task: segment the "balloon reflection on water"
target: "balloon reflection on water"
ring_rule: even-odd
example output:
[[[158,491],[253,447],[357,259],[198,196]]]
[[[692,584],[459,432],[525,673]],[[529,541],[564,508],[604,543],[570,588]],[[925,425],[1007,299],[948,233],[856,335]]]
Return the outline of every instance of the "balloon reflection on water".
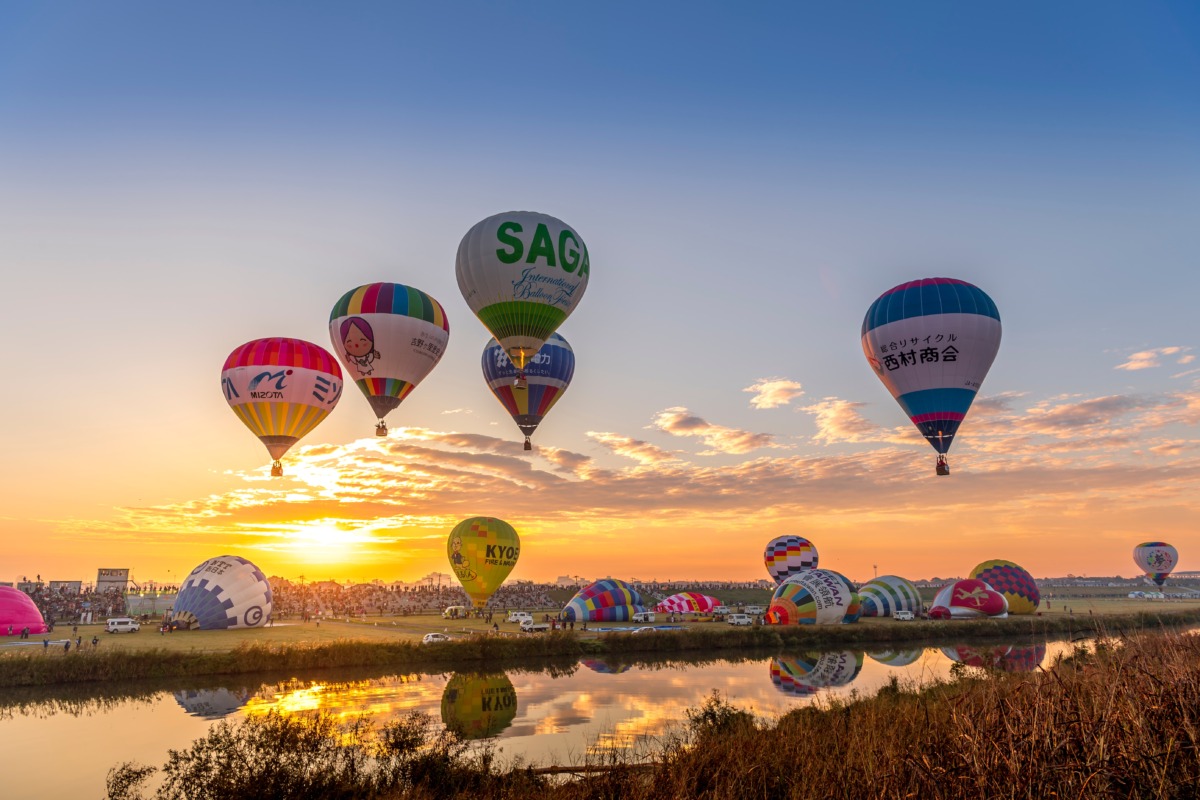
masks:
[[[872,659],[887,666],[896,667],[903,667],[908,666],[918,661],[924,652],[923,648],[912,649],[890,650],[870,652],[867,653]]]
[[[961,646],[941,648],[942,653],[952,660],[967,666],[1001,670],[1007,672],[1030,672],[1036,670],[1045,660],[1047,647],[1045,643],[1028,645]]]
[[[441,701],[441,718],[446,727],[467,739],[478,739],[496,736],[511,725],[518,709],[516,689],[505,673],[483,674],[459,674],[453,675],[444,690]]]
[[[174,692],[174,697],[177,703],[190,715],[209,720],[215,720],[223,718],[242,708],[250,700],[252,693],[245,689],[216,688],[200,690],[183,690]]]
[[[801,696],[809,696],[821,689],[848,685],[857,677],[863,666],[864,653],[860,651],[835,651],[822,653],[811,652],[789,657],[777,657],[772,659],[770,666],[771,682],[783,693]]]

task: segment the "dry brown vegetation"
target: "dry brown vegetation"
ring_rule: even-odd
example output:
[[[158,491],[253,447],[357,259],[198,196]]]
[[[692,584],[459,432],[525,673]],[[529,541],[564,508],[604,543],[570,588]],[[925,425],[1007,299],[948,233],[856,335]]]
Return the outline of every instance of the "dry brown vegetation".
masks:
[[[327,719],[316,722],[276,715],[218,726],[188,751],[171,753],[159,798],[244,797],[510,798],[536,796],[545,800],[673,798],[1192,798],[1200,796],[1200,754],[1196,735],[1200,716],[1200,636],[1169,632],[1104,639],[1047,669],[1030,674],[986,673],[961,667],[953,681],[920,688],[893,683],[871,699],[827,700],[823,705],[801,709],[768,723],[715,697],[693,712],[679,734],[659,743],[645,764],[619,752],[598,756],[569,779],[554,770],[499,764],[492,751],[458,741],[427,719],[415,715],[376,731],[360,722],[339,730]],[[133,798],[148,769],[127,765],[110,773],[110,798]],[[280,750],[311,755],[281,763]]]

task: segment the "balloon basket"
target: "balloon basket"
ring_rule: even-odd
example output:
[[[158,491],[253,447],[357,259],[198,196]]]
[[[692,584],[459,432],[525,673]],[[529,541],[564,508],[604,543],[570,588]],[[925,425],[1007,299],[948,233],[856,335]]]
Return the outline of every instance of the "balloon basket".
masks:
[[[270,473],[272,477],[282,477],[283,475],[282,465],[279,461],[275,461],[272,465]]]
[[[532,447],[530,439],[526,438],[524,442],[524,451],[531,451]]]
[[[388,437],[388,429],[385,423],[381,422],[376,425],[375,435],[378,437]]]
[[[515,390],[526,390],[528,386],[528,382],[524,373],[522,371],[516,378],[513,385]]]

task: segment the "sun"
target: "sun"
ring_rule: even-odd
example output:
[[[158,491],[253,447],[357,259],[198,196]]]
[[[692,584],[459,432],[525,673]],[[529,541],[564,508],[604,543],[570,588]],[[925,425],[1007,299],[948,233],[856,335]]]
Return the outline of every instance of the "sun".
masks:
[[[370,537],[360,531],[344,529],[332,523],[322,521],[313,523],[297,525],[286,535],[287,548],[307,561],[318,563],[345,563],[354,560],[355,553],[359,546],[368,542]]]

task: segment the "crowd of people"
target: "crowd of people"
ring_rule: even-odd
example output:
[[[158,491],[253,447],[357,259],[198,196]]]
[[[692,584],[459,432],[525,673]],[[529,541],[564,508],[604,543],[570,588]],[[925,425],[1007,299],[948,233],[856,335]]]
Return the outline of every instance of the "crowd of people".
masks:
[[[272,578],[273,616],[277,619],[311,619],[322,616],[333,617],[403,615],[434,612],[439,613],[449,606],[470,606],[471,602],[464,590],[457,584],[424,584],[413,586],[390,586],[374,583],[354,584],[343,586],[330,582],[307,584]],[[550,593],[557,587],[553,584],[519,583],[501,586],[492,597],[488,607],[498,610],[544,608],[554,608],[557,604]]]
[[[38,608],[47,624],[62,622],[77,622],[90,612],[97,619],[126,613],[125,593],[116,588],[108,588],[99,592],[89,588],[78,591],[67,587],[59,587],[52,589],[46,584],[38,583],[26,591]]]

